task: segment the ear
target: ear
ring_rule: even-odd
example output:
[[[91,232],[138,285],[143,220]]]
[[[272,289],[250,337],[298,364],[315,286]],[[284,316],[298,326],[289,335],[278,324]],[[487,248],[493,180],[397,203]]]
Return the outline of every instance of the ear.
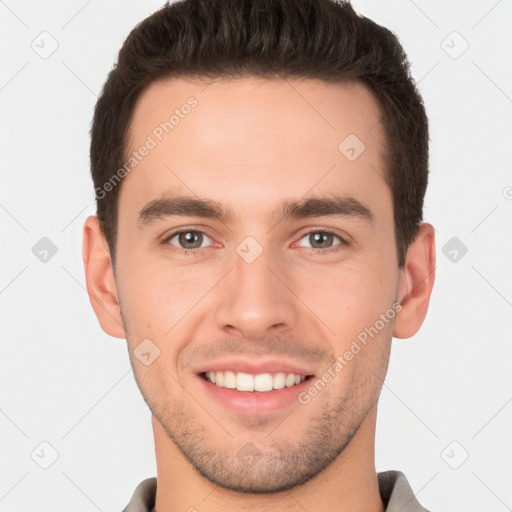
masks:
[[[426,316],[430,298],[435,278],[436,257],[435,252],[435,232],[433,226],[427,223],[422,223],[414,240],[408,249],[405,264],[401,272],[397,302],[402,305],[402,309],[397,313],[394,327],[393,336],[397,338],[408,338],[414,335],[420,328]]]
[[[86,278],[86,285],[91,304],[102,329],[111,336],[124,339],[126,336],[120,311],[117,289],[109,250],[98,220],[97,216],[89,216],[85,222],[83,230],[83,240],[82,253]]]

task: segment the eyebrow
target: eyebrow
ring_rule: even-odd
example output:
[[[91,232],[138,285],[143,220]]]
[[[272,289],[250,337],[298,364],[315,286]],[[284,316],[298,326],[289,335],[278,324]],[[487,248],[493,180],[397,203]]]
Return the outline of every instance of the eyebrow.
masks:
[[[331,194],[321,197],[312,197],[296,200],[285,200],[275,209],[269,212],[267,219],[271,225],[282,220],[293,219],[297,220],[305,218],[325,216],[342,217],[353,217],[362,219],[372,224],[374,217],[370,209],[363,203],[352,197]],[[233,223],[237,217],[233,210],[212,199],[180,195],[165,195],[165,196],[151,201],[138,212],[138,223],[140,228],[157,221],[176,216],[183,216],[200,217],[219,220],[224,223]]]

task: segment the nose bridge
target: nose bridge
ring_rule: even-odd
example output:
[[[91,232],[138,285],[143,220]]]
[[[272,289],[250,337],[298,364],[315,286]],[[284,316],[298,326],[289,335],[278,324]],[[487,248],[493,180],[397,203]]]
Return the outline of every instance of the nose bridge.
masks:
[[[296,305],[293,299],[293,295],[282,281],[286,282],[286,277],[279,269],[283,267],[270,249],[264,249],[249,237],[238,246],[232,260],[232,270],[224,283],[220,299],[216,305],[216,321],[219,328],[240,330],[244,336],[255,338],[262,336],[271,328],[277,328],[284,329],[293,327],[297,319]]]

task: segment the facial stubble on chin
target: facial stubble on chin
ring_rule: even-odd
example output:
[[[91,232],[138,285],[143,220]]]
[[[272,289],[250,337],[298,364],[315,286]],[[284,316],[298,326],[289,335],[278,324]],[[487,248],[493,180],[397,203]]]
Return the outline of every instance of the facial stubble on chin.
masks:
[[[206,418],[201,424],[190,405],[197,404],[191,397],[189,403],[172,404],[155,398],[165,396],[165,387],[155,387],[136,369],[137,363],[130,354],[136,380],[144,400],[153,415],[162,426],[171,441],[195,470],[213,485],[235,492],[253,494],[273,494],[285,491],[304,484],[329,467],[343,453],[378,400],[380,387],[375,398],[361,407],[360,386],[358,391],[356,371],[349,380],[348,389],[343,396],[334,397],[329,389],[324,389],[315,400],[322,400],[323,404],[318,414],[312,419],[301,438],[294,444],[286,443],[287,433],[304,423],[300,416],[303,407],[309,406],[300,404],[276,426],[274,420],[263,417],[239,417],[236,428],[256,431],[259,439],[267,426],[268,433],[264,438],[265,446],[258,446],[250,442],[225,449],[219,448],[222,442],[208,439],[207,425],[216,421],[202,408]],[[226,443],[237,444],[227,425],[224,427]],[[127,336],[128,345],[130,347],[128,323],[121,309],[121,315]],[[365,371],[364,381],[370,379],[370,369],[364,370],[360,366],[359,371]],[[249,459],[243,452],[249,447]],[[385,376],[387,368],[387,359],[383,368]],[[161,375],[166,375],[165,369],[161,368]],[[150,371],[147,367],[142,372]]]
[[[301,410],[308,405],[300,405],[279,424],[262,417],[256,418],[241,417],[236,428],[256,431],[258,439],[262,439],[263,430],[267,424],[268,435],[263,436],[263,445],[249,442],[237,443],[235,437],[226,432],[224,438],[229,448],[222,448],[223,442],[209,439],[207,425],[216,422],[205,412],[207,419],[200,423],[192,408],[185,403],[177,406],[164,401],[152,400],[151,392],[144,388],[146,383],[139,381],[139,385],[145,401],[152,413],[162,426],[169,438],[195,470],[212,484],[225,489],[242,493],[263,494],[272,494],[285,491],[304,484],[323,471],[335,461],[349,444],[372,407],[363,411],[356,417],[357,409],[353,403],[354,393],[334,400],[326,399],[321,411],[316,417],[311,419],[311,424],[295,444],[286,443],[287,433],[303,422],[300,418]],[[229,431],[227,423],[224,428]]]

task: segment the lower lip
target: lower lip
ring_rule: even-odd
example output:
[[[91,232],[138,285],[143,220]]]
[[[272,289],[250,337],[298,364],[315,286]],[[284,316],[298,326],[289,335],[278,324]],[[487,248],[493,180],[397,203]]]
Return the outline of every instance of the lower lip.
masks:
[[[293,403],[299,403],[298,398],[299,394],[309,387],[311,376],[299,384],[281,389],[263,392],[250,392],[216,386],[198,374],[201,384],[208,393],[231,411],[248,416],[260,416],[277,411]]]

